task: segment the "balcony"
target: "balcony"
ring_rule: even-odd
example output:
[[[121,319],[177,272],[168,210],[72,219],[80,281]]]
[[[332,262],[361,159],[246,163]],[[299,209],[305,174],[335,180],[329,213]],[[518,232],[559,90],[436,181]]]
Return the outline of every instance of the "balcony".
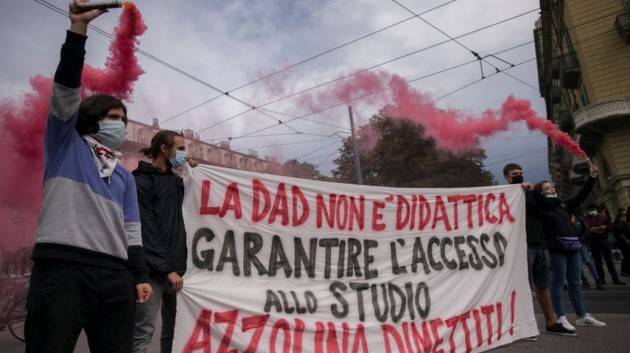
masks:
[[[576,131],[580,134],[587,134],[594,128],[614,128],[612,123],[617,121],[621,122],[625,119],[618,119],[621,118],[630,116],[630,99],[622,99],[591,105],[583,108],[574,113],[575,127]]]
[[[619,35],[625,42],[625,43],[630,44],[630,11],[626,11],[626,12],[617,16],[615,23],[615,27]]]

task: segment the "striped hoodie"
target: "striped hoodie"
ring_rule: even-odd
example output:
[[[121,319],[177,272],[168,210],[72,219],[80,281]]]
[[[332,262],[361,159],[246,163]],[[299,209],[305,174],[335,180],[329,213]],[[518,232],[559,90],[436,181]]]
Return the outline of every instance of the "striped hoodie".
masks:
[[[44,177],[44,197],[33,255],[35,261],[48,260],[80,262],[87,265],[115,269],[128,269],[133,273],[137,283],[146,282],[146,272],[142,255],[142,239],[135,181],[131,173],[118,164],[108,182],[101,178],[88,144],[76,130],[77,117],[80,101],[80,83],[84,57],[86,36],[69,31],[61,51],[61,59],[55,75],[44,141],[45,172]]]

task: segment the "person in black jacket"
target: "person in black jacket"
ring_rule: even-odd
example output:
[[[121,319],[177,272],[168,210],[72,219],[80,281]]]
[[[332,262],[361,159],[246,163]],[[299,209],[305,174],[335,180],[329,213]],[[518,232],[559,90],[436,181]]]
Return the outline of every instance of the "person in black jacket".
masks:
[[[567,280],[569,296],[578,317],[576,324],[582,326],[606,326],[606,324],[596,319],[586,312],[580,287],[581,267],[581,258],[580,251],[583,244],[578,236],[578,232],[571,220],[571,215],[588,196],[594,186],[598,169],[589,161],[590,177],[578,194],[565,203],[558,197],[554,185],[546,180],[535,184],[535,189],[541,196],[539,200],[542,212],[543,228],[551,256],[552,277],[551,294],[553,304],[559,322],[566,328],[570,330],[575,330],[565,315],[562,296],[565,279]]]
[[[537,204],[537,194],[533,189],[533,185],[524,181],[523,170],[520,165],[513,163],[509,163],[503,169],[504,179],[511,184],[520,184],[525,193],[526,201],[526,235],[528,267],[528,276],[530,284],[536,294],[538,301],[541,306],[546,323],[546,332],[552,334],[571,336],[575,335],[575,330],[568,330],[557,321],[555,316],[549,289],[550,258],[543,230],[541,214],[541,210]],[[536,341],[538,337],[532,337],[527,339],[531,341]]]
[[[149,279],[155,293],[152,299],[143,305],[139,305],[136,311],[136,323],[134,336],[133,353],[145,353],[153,335],[157,313],[161,310],[162,321],[161,342],[161,353],[171,353],[176,313],[176,292],[183,287],[182,277],[186,269],[187,258],[186,235],[182,211],[184,192],[183,179],[173,173],[173,167],[181,167],[187,162],[184,137],[178,132],[165,130],[159,132],[152,138],[150,147],[140,150],[145,155],[151,159],[151,163],[140,161],[137,169],[133,171],[137,187],[145,259],[149,272]]]

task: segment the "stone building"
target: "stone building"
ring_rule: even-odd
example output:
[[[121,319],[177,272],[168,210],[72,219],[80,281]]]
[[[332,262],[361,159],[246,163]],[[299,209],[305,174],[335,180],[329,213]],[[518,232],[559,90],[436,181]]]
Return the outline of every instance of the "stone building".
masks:
[[[591,202],[604,202],[613,214],[617,208],[630,206],[630,0],[541,0],[541,16],[534,31],[540,91],[546,102],[547,116],[564,131],[572,135],[598,166],[601,171],[596,192],[592,196]],[[585,161],[574,157],[558,147],[549,145],[549,168],[553,179],[560,188],[561,195],[566,197],[573,193],[583,182],[588,169]]]
[[[183,133],[185,137],[187,151],[189,156],[202,163],[226,167],[257,172],[267,172],[272,161],[267,157],[263,159],[258,157],[256,151],[250,151],[248,155],[230,149],[229,142],[224,142],[217,145],[212,144],[199,140],[197,135],[191,130],[184,130]],[[137,167],[138,163],[143,157],[138,151],[142,148],[149,146],[151,139],[160,129],[157,119],[154,119],[153,124],[150,125],[135,121],[128,121],[126,140],[120,150],[123,154],[122,163],[128,170],[133,170]]]

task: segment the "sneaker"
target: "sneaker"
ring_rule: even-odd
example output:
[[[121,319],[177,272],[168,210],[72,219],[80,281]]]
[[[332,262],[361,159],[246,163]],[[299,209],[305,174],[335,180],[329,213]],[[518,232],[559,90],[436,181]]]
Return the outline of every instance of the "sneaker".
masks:
[[[602,283],[599,283],[599,281],[596,285],[596,289],[601,291],[605,290],[605,288]]]
[[[618,285],[625,285],[626,283],[618,279],[614,280],[613,279],[613,284]]]
[[[585,316],[576,320],[576,325],[582,326],[599,327],[605,327],[606,325],[605,323],[594,318],[594,317],[587,313]]]
[[[547,326],[546,329],[546,333],[550,334],[566,336],[575,336],[577,335],[575,329],[571,330],[568,329],[564,327],[561,323],[557,322],[551,326]]]
[[[532,342],[537,342],[539,340],[538,336],[533,336],[529,337],[523,338],[523,341]]]
[[[559,317],[557,322],[563,327],[569,331],[576,331],[576,328],[570,324],[566,316],[562,316],[560,317]]]

